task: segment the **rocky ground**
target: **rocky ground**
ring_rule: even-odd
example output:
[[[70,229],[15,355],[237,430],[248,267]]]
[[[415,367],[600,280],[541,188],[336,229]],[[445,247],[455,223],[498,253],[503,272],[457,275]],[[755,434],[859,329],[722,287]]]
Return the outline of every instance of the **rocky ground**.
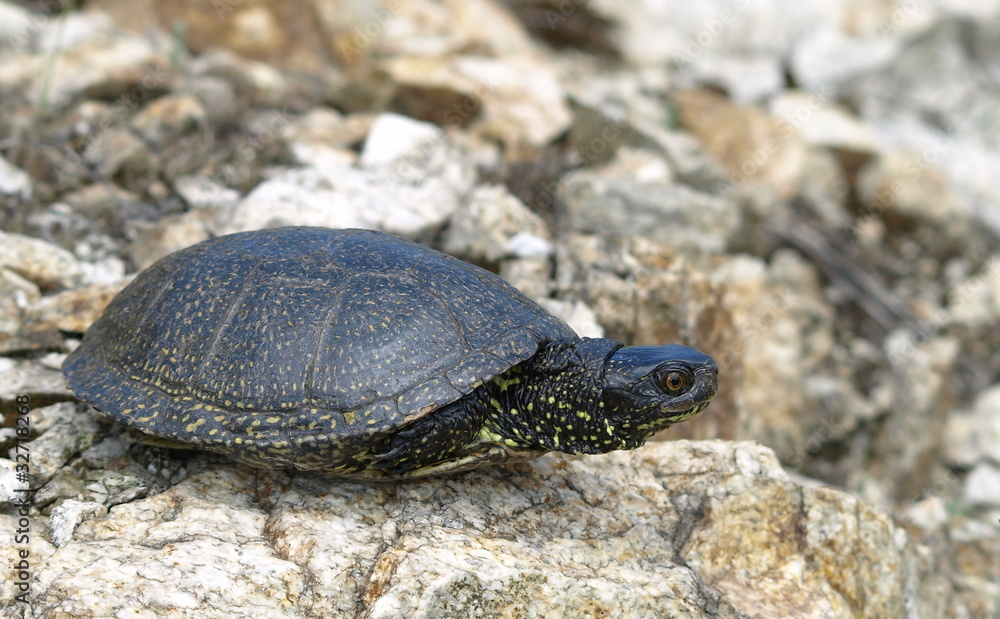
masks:
[[[1,548],[5,568],[29,552],[31,605],[18,602],[19,578],[2,580],[3,616],[455,616],[1000,617],[1000,312],[1000,0],[750,2],[713,0],[672,8],[673,3],[549,0],[88,1],[82,7],[49,1],[0,4],[0,441]],[[707,411],[638,451],[584,459],[553,455],[514,467],[408,484],[369,486],[234,466],[223,458],[142,447],[71,397],[58,370],[66,353],[130,276],[172,251],[219,234],[287,224],[378,228],[427,243],[498,272],[586,335],[604,334],[634,344],[683,342],[712,354],[721,366],[721,394]],[[19,514],[18,448],[30,450],[34,506]],[[18,405],[31,410],[28,429],[18,432]]]

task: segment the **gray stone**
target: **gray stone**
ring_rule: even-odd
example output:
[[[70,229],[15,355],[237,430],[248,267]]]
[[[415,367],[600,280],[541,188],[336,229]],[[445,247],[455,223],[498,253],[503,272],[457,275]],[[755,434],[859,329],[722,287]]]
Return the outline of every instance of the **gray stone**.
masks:
[[[76,287],[85,281],[85,272],[79,261],[69,251],[40,239],[19,234],[0,232],[0,245],[5,249],[0,255],[0,268],[7,268],[44,289],[63,289]]]
[[[884,345],[892,370],[884,385],[891,398],[889,409],[891,413],[880,434],[876,449],[879,454],[879,461],[867,470],[878,482],[872,486],[882,486],[889,497],[904,498],[916,498],[931,481],[931,464],[941,456],[943,430],[948,417],[954,364],[959,350],[958,341],[949,337],[935,337],[923,342],[903,328],[889,334]]]
[[[178,176],[174,180],[174,189],[190,208],[198,210],[216,208],[237,201],[240,197],[240,193],[221,184],[215,180],[203,175]]]
[[[568,174],[560,183],[559,194],[565,203],[568,228],[577,232],[597,232],[613,236],[644,236],[675,247],[712,252],[722,252],[739,225],[740,214],[738,207],[724,198],[700,192],[680,184],[649,184],[628,178],[609,177],[600,172],[581,171]]]
[[[17,361],[7,358],[0,358],[0,400],[9,401],[14,401],[18,395],[41,396],[47,398],[56,397],[62,399],[72,395],[66,386],[60,370],[42,367],[39,363],[28,361]]]
[[[127,248],[128,254],[139,271],[143,270],[169,254],[210,238],[209,230],[215,211],[209,211],[193,211],[177,216],[165,217],[150,225],[144,226],[137,231],[134,239]]]
[[[462,476],[401,484],[361,485],[305,474],[264,483],[249,470],[228,466],[211,467],[158,495],[123,505],[79,524],[71,539],[38,565],[33,590],[35,613],[108,616],[129,612],[206,616],[206,609],[226,608],[226,614],[296,616],[361,614],[372,617],[464,617],[501,611],[509,613],[727,617],[757,613],[772,616],[900,616],[905,599],[919,600],[921,593],[902,577],[909,565],[905,537],[886,515],[835,490],[802,488],[789,481],[768,449],[749,443],[677,441],[598,457],[549,456],[511,469],[495,468]]]
[[[72,457],[95,442],[100,427],[96,414],[91,412],[80,412],[74,402],[64,402],[31,411],[37,417],[33,425],[41,434],[26,445],[30,449],[32,465],[30,472],[32,487],[37,487],[50,480],[65,463]],[[45,421],[36,421],[39,416]]]
[[[880,149],[875,135],[869,126],[845,109],[835,105],[815,94],[799,91],[788,91],[772,99],[769,106],[771,114],[796,128],[803,141],[809,145],[847,150],[855,153],[872,155]]]

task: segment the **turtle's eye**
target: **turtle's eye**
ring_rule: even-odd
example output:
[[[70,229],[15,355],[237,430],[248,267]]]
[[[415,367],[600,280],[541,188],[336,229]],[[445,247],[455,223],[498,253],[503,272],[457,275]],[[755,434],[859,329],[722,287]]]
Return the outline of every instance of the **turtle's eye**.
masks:
[[[669,393],[674,394],[678,393],[686,387],[688,383],[688,377],[682,373],[677,371],[672,371],[667,373],[663,380],[663,386]]]

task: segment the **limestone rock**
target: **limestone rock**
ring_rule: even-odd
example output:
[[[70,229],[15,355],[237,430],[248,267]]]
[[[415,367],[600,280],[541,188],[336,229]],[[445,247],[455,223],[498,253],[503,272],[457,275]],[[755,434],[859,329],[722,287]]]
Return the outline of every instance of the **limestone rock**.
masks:
[[[919,606],[920,592],[905,577],[908,561],[904,537],[886,515],[836,490],[803,488],[789,481],[770,451],[753,443],[683,442],[653,444],[635,452],[577,458],[552,455],[511,469],[495,468],[456,477],[401,484],[361,485],[309,475],[262,477],[249,470],[225,465],[211,466],[161,494],[124,505],[79,524],[72,538],[38,566],[33,591],[35,613],[110,616],[130,612],[203,616],[220,608],[236,614],[408,616],[467,617],[471,613],[520,613],[725,617],[758,614],[773,616],[900,616],[906,599]]]
[[[337,228],[354,227],[378,229],[411,237],[439,228],[457,209],[472,185],[474,176],[471,166],[460,156],[461,150],[451,143],[438,128],[421,122],[435,136],[433,140],[407,141],[408,147],[402,151],[397,143],[390,154],[388,145],[378,146],[381,155],[369,154],[367,165],[356,166],[346,162],[333,166],[275,169],[268,179],[257,186],[240,202],[221,207],[213,228],[219,234],[287,225],[307,225]]]
[[[18,234],[0,231],[0,245],[5,249],[0,255],[0,268],[8,269],[47,290],[73,288],[85,281],[86,273],[80,263],[70,252],[43,240]]]
[[[46,105],[52,110],[66,107],[82,94],[97,95],[104,93],[119,94],[135,87],[134,97],[147,96],[151,89],[164,86],[168,75],[165,58],[157,52],[144,37],[121,36],[99,41],[86,41],[75,47],[60,46],[59,62],[53,63],[48,54],[8,56],[0,68],[0,87],[22,89],[31,96],[33,105]],[[104,16],[87,18],[107,24]]]
[[[27,201],[32,197],[33,191],[32,182],[30,176],[25,172],[15,167],[2,157],[0,157],[0,195],[4,196],[8,199],[17,200],[23,202]]]
[[[737,206],[724,198],[694,190],[684,185],[656,182],[663,174],[655,171],[648,183],[643,176],[623,171],[621,165],[613,161],[603,169],[578,171],[568,174],[561,180],[558,192],[565,205],[567,227],[574,232],[599,233],[611,236],[643,236],[677,248],[716,252],[724,250],[739,224],[740,214]]]
[[[900,498],[915,498],[930,481],[930,464],[941,456],[943,432],[952,400],[951,376],[958,351],[958,342],[948,337],[936,337],[921,342],[912,334],[904,330],[897,330],[890,334],[885,344],[892,371],[884,386],[892,399],[890,406],[891,414],[880,435],[877,450],[880,460],[866,471],[873,477],[872,492],[877,492],[880,485],[889,496]]]
[[[972,506],[986,506],[994,508],[1000,508],[1000,470],[997,466],[986,463],[980,463],[971,471],[965,480],[964,499]]]
[[[973,405],[973,410],[969,412],[956,411],[949,416],[944,432],[944,455],[948,462],[963,467],[970,467],[981,462],[990,462],[1000,466],[1000,385],[995,385],[979,394]]]
[[[73,396],[65,384],[61,371],[49,367],[45,367],[35,361],[17,361],[7,358],[0,358],[0,400],[13,402],[18,395],[27,395],[35,399],[43,399],[50,402],[54,399],[65,399]]]
[[[497,263],[502,259],[517,256],[525,257],[552,254],[548,231],[542,219],[502,186],[481,186],[473,191],[467,200],[451,218],[451,224],[446,233],[442,249],[447,252],[470,260]],[[542,242],[532,244],[529,236]]]

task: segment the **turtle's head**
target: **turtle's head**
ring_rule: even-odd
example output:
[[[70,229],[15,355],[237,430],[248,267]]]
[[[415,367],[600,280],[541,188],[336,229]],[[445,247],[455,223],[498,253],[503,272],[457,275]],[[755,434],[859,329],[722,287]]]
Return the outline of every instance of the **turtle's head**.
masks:
[[[687,420],[705,409],[717,393],[718,383],[718,367],[711,357],[691,348],[678,345],[662,346],[641,346],[620,348],[609,357],[605,365],[603,399],[603,412],[608,424],[627,449],[638,446],[655,433],[675,423]]]

